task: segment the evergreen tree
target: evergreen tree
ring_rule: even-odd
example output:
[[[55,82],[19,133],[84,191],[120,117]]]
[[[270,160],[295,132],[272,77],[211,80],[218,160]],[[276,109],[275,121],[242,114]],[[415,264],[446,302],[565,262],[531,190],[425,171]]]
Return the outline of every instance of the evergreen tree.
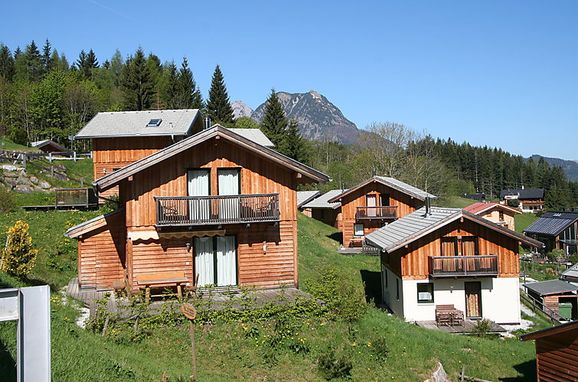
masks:
[[[8,47],[4,45],[0,44],[0,77],[3,77],[6,81],[11,81],[13,78],[15,70],[14,63],[14,59]]]
[[[152,104],[154,95],[154,83],[142,48],[139,48],[133,57],[129,57],[123,69],[121,82],[125,101],[125,107],[129,110],[145,110],[150,108]]]
[[[192,72],[189,67],[187,58],[183,58],[183,60],[177,76],[177,108],[182,109],[201,109],[203,106],[202,97],[193,76]]]
[[[48,73],[52,68],[53,64],[52,59],[52,48],[50,43],[48,39],[47,38],[43,47],[42,61],[44,73]]]
[[[226,124],[232,124],[234,119],[233,116],[233,111],[229,99],[222,72],[221,71],[219,65],[217,65],[212,78],[211,87],[209,91],[209,96],[206,107],[208,115],[209,115],[213,122],[218,122]]]
[[[298,161],[302,162],[306,162],[308,160],[307,156],[305,140],[300,135],[297,121],[292,118],[289,122],[286,132],[284,141],[282,145],[279,149],[279,151],[288,156]]]
[[[164,78],[162,90],[162,98],[163,102],[168,109],[178,109],[178,70],[173,61],[165,66],[164,73]]]
[[[288,122],[281,104],[274,89],[272,89],[271,93],[266,102],[263,118],[261,122],[261,129],[266,136],[272,141],[279,151],[283,150],[284,148],[286,133]]]
[[[25,52],[23,54],[23,63],[22,67],[18,68],[21,73],[17,73],[19,78],[28,81],[35,82],[39,81],[42,77],[44,71],[41,56],[39,51],[34,41],[32,41],[26,48]]]
[[[87,53],[83,50],[80,51],[79,57],[75,64],[76,67],[79,71],[83,79],[92,79],[93,69],[99,68],[99,64],[96,56],[93,50],[91,48],[90,51]]]

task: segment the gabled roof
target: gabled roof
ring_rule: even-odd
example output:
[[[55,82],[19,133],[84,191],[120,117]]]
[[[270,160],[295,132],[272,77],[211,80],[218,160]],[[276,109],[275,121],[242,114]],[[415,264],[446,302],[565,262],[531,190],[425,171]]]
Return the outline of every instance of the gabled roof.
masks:
[[[523,189],[505,189],[500,192],[500,199],[504,199],[507,196],[517,196],[519,200],[530,199],[544,199],[544,189],[540,188],[525,188]]]
[[[476,215],[480,215],[495,208],[510,212],[514,214],[520,214],[521,211],[512,207],[492,202],[477,202],[463,208],[466,211],[472,213]]]
[[[62,152],[67,152],[68,150],[64,147],[57,143],[51,140],[43,140],[39,141],[31,142],[31,146],[39,149],[43,149],[44,147],[51,146],[56,150]]]
[[[297,194],[297,208],[300,208],[305,204],[309,202],[319,195],[321,194],[321,192],[316,190],[312,190],[314,191],[298,191]]]
[[[258,155],[280,164],[310,179],[315,182],[326,182],[330,180],[328,176],[310,167],[267,147],[258,144],[228,129],[221,126],[215,126],[209,129],[203,130],[196,134],[180,141],[157,152],[130,164],[95,181],[94,184],[98,190],[105,190],[117,184],[121,181],[131,176],[200,144],[210,139],[218,137],[231,142],[252,152]]]
[[[374,176],[368,180],[357,185],[345,191],[341,194],[336,196],[329,200],[329,202],[335,202],[339,201],[344,197],[373,182],[377,182],[417,199],[423,201],[427,198],[436,198],[436,196],[406,183],[391,177]]]
[[[457,208],[452,208],[430,207],[430,213],[426,215],[426,207],[423,207],[371,233],[364,238],[369,245],[390,253],[412,242],[445,226],[450,223],[462,218],[468,219],[493,230],[515,239],[529,246],[536,247],[543,247],[542,243],[501,226],[478,216]]]
[[[337,196],[348,190],[344,189],[334,189],[336,190],[331,190],[311,201],[303,206],[303,208],[323,208],[336,209],[341,207],[341,202],[329,202]]]
[[[560,279],[563,280],[574,281],[578,280],[578,263],[576,263],[566,270],[561,273]]]
[[[76,135],[76,139],[119,137],[152,136],[185,136],[191,134],[194,126],[202,124],[202,120],[199,110],[195,109],[181,109],[177,110],[124,111],[118,112],[101,112],[96,114]],[[152,126],[147,126],[152,120],[157,120],[158,125]],[[203,127],[198,126],[199,129]]]
[[[578,212],[548,212],[543,214],[540,218],[523,230],[526,234],[539,234],[549,236],[557,236],[578,220]]]
[[[547,281],[527,283],[523,285],[528,289],[536,293],[540,296],[544,296],[578,291],[578,287],[568,282],[559,280],[547,280]]]
[[[557,326],[551,327],[534,332],[520,336],[523,341],[540,339],[540,338],[552,336],[569,332],[578,329],[578,321],[570,321],[572,322],[565,323]]]

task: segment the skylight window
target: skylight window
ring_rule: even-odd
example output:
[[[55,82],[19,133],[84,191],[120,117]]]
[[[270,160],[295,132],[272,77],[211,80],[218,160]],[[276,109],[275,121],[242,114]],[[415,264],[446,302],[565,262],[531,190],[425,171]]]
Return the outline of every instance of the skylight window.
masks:
[[[157,127],[161,124],[162,120],[163,119],[151,119],[146,126],[147,127]]]

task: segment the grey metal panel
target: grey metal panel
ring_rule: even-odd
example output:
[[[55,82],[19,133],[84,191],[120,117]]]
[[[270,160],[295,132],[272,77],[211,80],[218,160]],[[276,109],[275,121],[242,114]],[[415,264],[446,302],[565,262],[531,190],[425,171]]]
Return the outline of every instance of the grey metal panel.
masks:
[[[558,235],[572,224],[575,220],[556,218],[546,217],[542,217],[523,230],[526,233],[531,233],[542,234],[550,236],[556,236]]]
[[[528,188],[526,189],[505,189],[500,192],[500,199],[504,199],[507,196],[518,196],[518,199],[522,200],[527,199],[544,199],[544,189],[540,188]]]
[[[437,197],[432,194],[411,185],[397,179],[390,177],[375,176],[374,178],[378,180],[382,183],[393,188],[422,200],[429,198],[433,199]]]
[[[302,206],[304,208],[327,208],[336,209],[341,207],[341,203],[339,202],[330,203],[327,201],[347,191],[345,188],[344,190],[338,189],[335,190],[331,190],[311,201]]]
[[[391,223],[373,232],[366,236],[366,241],[382,250],[389,252],[398,248],[414,238],[425,234],[446,223],[459,218],[462,214],[462,209],[450,208],[430,207],[430,214],[426,214],[426,208],[423,207],[406,216]]]
[[[229,130],[250,140],[265,147],[274,148],[275,146],[269,138],[259,129],[253,129],[233,128],[229,128]]]
[[[540,282],[530,283],[523,284],[527,289],[533,291],[539,295],[542,296],[561,293],[575,292],[578,291],[578,287],[570,283],[564,281],[558,280],[549,280]]]
[[[560,277],[563,280],[567,279],[571,279],[572,281],[577,280],[578,280],[578,263],[572,266],[563,272],[562,273]]]
[[[310,202],[312,199],[321,194],[321,192],[319,191],[313,190],[315,191],[298,191],[297,194],[297,208],[301,208],[303,204]]]
[[[173,135],[178,136],[187,135],[193,124],[200,114],[197,109],[183,109],[181,110],[161,110],[139,111],[105,112],[100,112],[80,130],[76,136],[77,139],[93,138],[147,136],[164,136]],[[161,125],[154,127],[147,127],[148,122],[152,119],[162,119]]]

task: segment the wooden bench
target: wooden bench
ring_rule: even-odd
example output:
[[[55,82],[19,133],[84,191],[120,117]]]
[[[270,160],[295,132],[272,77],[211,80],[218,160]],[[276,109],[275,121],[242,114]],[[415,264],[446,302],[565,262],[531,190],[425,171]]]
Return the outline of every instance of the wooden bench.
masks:
[[[177,291],[176,295],[180,298],[182,298],[182,285],[186,284],[190,281],[185,275],[185,271],[181,271],[177,272],[171,272],[147,274],[142,274],[135,277],[137,285],[141,288],[145,288],[145,303],[149,304],[151,296],[151,288],[157,288],[167,286],[176,286]],[[153,296],[161,296],[161,294]]]
[[[455,308],[453,304],[439,304],[441,305],[436,305],[435,309],[436,323],[439,325],[454,326],[458,326],[463,324],[463,312]]]

